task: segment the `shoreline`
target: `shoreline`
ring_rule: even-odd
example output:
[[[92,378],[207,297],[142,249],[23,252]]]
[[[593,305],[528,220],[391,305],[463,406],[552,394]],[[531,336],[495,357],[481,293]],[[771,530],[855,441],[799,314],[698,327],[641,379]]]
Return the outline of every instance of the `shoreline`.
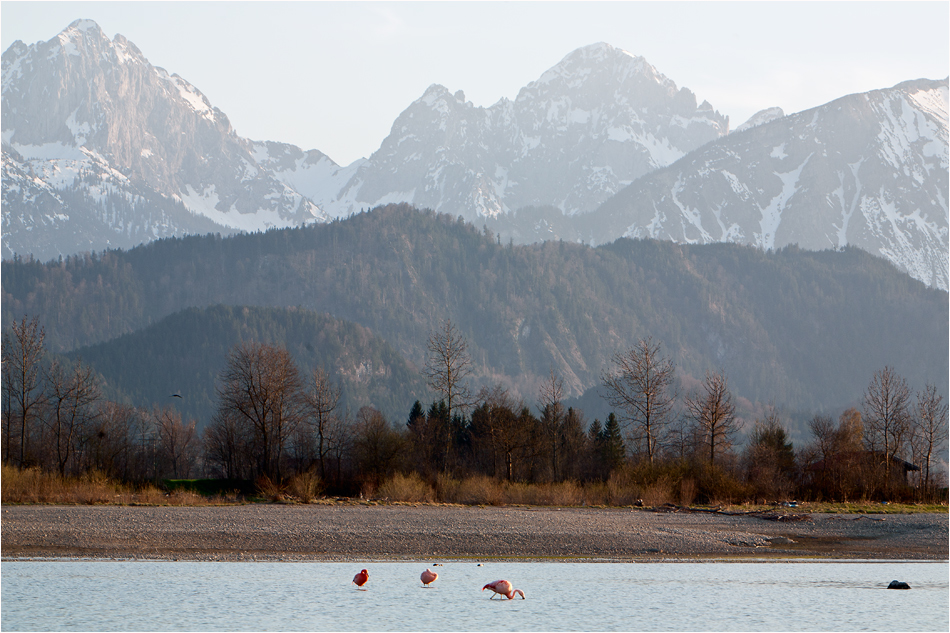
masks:
[[[229,561],[385,561],[418,560],[608,562],[742,562],[847,560],[852,561],[948,561],[948,513],[878,515],[815,514],[792,521],[767,520],[759,516],[655,511],[638,508],[563,508],[508,506],[364,505],[253,505],[231,506],[0,506],[0,553],[4,561],[88,559],[106,560]]]

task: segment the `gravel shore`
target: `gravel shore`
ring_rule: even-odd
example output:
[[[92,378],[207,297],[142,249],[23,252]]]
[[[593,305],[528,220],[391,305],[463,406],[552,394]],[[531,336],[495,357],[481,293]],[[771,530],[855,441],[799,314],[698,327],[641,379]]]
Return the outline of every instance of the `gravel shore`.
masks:
[[[758,516],[597,508],[475,507],[420,505],[257,505],[202,507],[57,506],[2,506],[2,559],[49,558],[153,559],[164,560],[379,560],[478,559],[653,560],[723,558],[800,558],[948,560],[948,514],[866,515],[815,514],[802,521],[767,520]]]

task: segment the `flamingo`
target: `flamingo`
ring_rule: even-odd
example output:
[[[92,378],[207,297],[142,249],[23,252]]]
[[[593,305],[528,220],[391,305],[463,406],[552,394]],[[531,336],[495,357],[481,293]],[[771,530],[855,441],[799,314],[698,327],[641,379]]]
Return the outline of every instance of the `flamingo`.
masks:
[[[484,586],[481,590],[490,589],[495,593],[507,597],[509,600],[514,598],[515,594],[520,594],[523,600],[525,599],[525,595],[523,591],[519,589],[514,589],[509,581],[505,580],[497,580]],[[494,595],[490,598],[490,599],[494,599]]]
[[[358,586],[358,587],[362,587],[368,580],[368,573],[366,569],[362,569],[359,573],[355,575],[352,582]]]
[[[428,586],[437,579],[439,575],[427,568],[421,575],[421,580],[423,585]]]

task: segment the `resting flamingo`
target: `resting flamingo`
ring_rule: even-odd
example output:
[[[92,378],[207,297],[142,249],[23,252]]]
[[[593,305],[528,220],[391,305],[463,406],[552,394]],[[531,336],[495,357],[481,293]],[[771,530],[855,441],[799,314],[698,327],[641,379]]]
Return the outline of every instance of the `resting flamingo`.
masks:
[[[358,587],[362,587],[368,580],[368,573],[366,569],[362,569],[359,573],[355,575],[352,582],[358,586]]]
[[[509,600],[514,598],[515,594],[520,594],[523,600],[525,599],[525,595],[523,591],[519,589],[514,589],[509,581],[505,580],[499,580],[486,584],[481,590],[490,589],[496,594],[507,597]],[[490,599],[494,598],[493,594]]]
[[[421,580],[424,586],[428,586],[438,578],[438,574],[434,572],[427,568],[421,575]]]

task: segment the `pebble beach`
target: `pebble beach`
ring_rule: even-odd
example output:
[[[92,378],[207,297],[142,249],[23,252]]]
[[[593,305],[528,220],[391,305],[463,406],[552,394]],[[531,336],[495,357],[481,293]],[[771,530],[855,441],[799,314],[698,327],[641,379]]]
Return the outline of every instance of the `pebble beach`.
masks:
[[[781,559],[948,560],[948,513],[888,514],[737,515],[630,508],[563,508],[430,505],[401,505],[320,504],[300,505],[255,504],[251,505],[186,507],[4,505],[0,514],[3,559],[68,558],[224,561],[269,560],[355,561],[360,560],[536,560],[621,561],[729,559]]]

